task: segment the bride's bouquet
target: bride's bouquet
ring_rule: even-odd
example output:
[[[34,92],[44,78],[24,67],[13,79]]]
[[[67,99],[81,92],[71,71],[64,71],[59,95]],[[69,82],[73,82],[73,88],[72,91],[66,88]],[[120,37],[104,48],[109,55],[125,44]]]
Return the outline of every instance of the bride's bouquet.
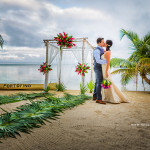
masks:
[[[108,80],[104,79],[101,83],[101,87],[104,87],[102,88],[107,89],[111,87],[111,82]]]

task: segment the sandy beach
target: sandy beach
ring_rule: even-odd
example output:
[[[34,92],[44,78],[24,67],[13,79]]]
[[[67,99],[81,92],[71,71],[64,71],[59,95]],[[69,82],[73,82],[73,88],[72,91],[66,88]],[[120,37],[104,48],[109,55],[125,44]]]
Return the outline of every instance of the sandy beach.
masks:
[[[50,121],[53,123],[47,123],[40,128],[33,129],[33,132],[30,134],[21,133],[21,137],[18,136],[17,139],[12,138],[8,138],[0,141],[4,142],[0,144],[0,149],[5,150],[84,150],[121,150],[148,150],[150,146],[150,92],[135,92],[129,91],[124,93],[128,98],[130,102],[129,103],[113,104],[108,103],[105,105],[95,103],[95,101],[91,100],[86,101],[85,103],[74,108],[66,110],[61,114],[60,119]],[[26,93],[41,92],[41,90],[34,91],[16,90],[9,91],[1,90],[0,95],[9,95],[19,93]],[[22,101],[15,103],[1,105],[1,107],[9,111],[20,105],[24,104],[28,101]],[[61,92],[50,91],[50,93],[56,93],[58,97],[64,94]],[[65,92],[72,94],[79,94],[79,91],[70,91]]]

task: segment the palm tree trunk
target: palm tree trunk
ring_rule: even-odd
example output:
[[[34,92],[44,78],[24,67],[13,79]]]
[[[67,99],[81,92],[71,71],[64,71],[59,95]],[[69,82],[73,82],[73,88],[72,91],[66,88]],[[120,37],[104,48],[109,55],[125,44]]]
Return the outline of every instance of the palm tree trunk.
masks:
[[[136,92],[137,90],[137,85],[138,79],[138,75],[136,75]]]
[[[145,92],[145,88],[143,79],[142,77],[142,82],[144,90]]]
[[[150,81],[146,76],[146,74],[139,75],[143,78],[142,79],[146,80],[144,81],[150,85]]]

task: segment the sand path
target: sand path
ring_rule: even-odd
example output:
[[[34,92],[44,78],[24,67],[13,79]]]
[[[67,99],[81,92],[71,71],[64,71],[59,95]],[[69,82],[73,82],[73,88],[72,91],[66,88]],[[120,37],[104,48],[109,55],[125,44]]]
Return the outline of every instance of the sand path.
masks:
[[[29,134],[21,133],[22,137],[17,137],[17,139],[9,138],[1,141],[4,142],[0,144],[0,149],[5,150],[86,150],[130,150],[149,150],[150,144],[150,93],[146,92],[124,92],[130,100],[130,103],[115,104],[111,104],[107,103],[107,105],[98,104],[91,100],[86,101],[83,105],[80,105],[74,108],[66,110],[61,114],[60,119],[56,120],[51,123],[47,123],[40,128],[34,129],[33,133]],[[13,108],[10,104],[6,104],[5,106]]]

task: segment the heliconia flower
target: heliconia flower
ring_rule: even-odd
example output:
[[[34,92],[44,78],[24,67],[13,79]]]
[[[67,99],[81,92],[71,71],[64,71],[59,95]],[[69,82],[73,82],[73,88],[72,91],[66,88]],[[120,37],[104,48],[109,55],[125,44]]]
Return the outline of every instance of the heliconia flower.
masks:
[[[49,66],[48,64],[47,66]]]
[[[44,67],[45,67],[45,66],[44,65]]]
[[[80,65],[81,65],[81,63],[77,63]]]
[[[66,35],[65,32],[63,32],[64,36]]]
[[[75,44],[72,45],[75,46]]]
[[[82,71],[85,72],[85,70]]]
[[[61,33],[60,32],[60,36],[63,37]]]
[[[80,74],[81,70],[81,68],[79,71]]]
[[[58,40],[61,42],[62,42],[62,40]]]
[[[64,47],[65,47],[64,43],[63,46]]]
[[[46,70],[43,71],[46,72]]]
[[[73,46],[69,46],[68,44],[68,48],[71,48]]]
[[[89,67],[85,68],[88,69],[89,69]]]
[[[82,76],[84,76],[84,73],[82,73]]]

